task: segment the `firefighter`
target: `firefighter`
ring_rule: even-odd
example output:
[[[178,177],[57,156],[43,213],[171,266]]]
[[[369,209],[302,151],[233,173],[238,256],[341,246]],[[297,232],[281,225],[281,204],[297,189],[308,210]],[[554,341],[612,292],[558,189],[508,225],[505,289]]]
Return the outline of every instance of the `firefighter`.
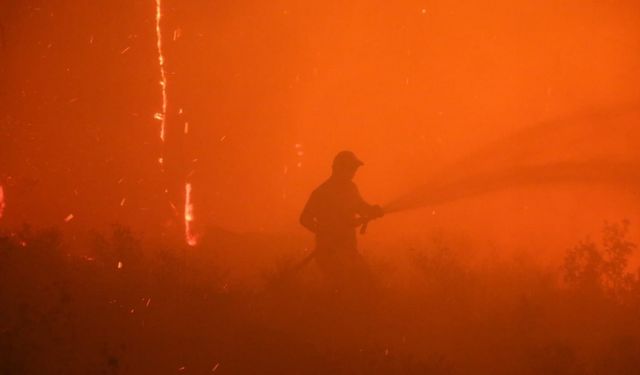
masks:
[[[328,179],[313,191],[304,208],[300,217],[300,223],[306,228],[315,234],[316,246],[314,254],[314,259],[327,278],[338,284],[342,284],[361,279],[364,274],[368,274],[366,264],[357,250],[356,228],[364,226],[371,220],[384,216],[383,209],[378,205],[371,205],[363,200],[353,180],[358,168],[364,164],[350,151],[342,151],[335,156],[332,167],[332,174]]]

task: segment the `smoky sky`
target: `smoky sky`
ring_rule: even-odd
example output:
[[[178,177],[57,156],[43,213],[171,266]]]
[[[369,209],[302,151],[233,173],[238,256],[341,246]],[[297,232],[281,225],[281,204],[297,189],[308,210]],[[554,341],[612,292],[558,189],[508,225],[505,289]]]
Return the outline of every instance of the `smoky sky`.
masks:
[[[341,149],[352,149],[365,163],[356,180],[365,198],[385,204],[437,178],[439,173],[464,174],[475,168],[495,170],[523,159],[526,163],[583,162],[593,159],[628,163],[637,162],[637,105],[640,101],[640,8],[636,2],[565,1],[396,1],[162,1],[162,32],[167,75],[168,102],[166,144],[161,144],[157,118],[162,103],[155,24],[155,1],[8,1],[0,4],[0,179],[5,197],[4,224],[68,225],[82,228],[120,222],[154,232],[182,232],[185,180],[192,182],[195,225],[203,232],[208,225],[247,231],[292,230],[308,193],[330,173],[331,158]],[[470,157],[475,167],[463,167]],[[431,208],[417,215],[432,216]]]

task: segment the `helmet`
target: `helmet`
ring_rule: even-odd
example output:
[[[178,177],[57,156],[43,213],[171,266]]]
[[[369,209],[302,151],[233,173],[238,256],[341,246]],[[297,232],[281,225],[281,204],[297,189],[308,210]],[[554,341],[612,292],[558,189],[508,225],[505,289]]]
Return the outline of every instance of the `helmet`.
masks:
[[[353,152],[346,150],[338,153],[335,157],[333,161],[333,169],[335,169],[356,168],[365,164],[357,158]]]

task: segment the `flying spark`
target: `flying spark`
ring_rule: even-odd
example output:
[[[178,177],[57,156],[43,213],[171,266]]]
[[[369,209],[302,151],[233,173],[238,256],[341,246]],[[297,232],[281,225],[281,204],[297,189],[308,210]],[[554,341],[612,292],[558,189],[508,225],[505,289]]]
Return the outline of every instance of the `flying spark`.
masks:
[[[72,214],[70,214],[66,216],[64,220],[66,222],[70,222],[74,217],[74,215]]]

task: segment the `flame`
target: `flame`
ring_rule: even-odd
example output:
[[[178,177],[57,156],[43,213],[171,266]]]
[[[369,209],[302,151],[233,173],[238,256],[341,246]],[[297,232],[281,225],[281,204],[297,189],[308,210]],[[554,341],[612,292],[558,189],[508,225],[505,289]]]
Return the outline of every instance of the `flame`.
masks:
[[[5,200],[3,187],[4,186],[0,185],[0,218],[4,217],[3,216],[4,211],[5,207]]]
[[[154,118],[160,121],[160,138],[163,144],[165,140],[166,121],[167,105],[167,81],[165,67],[164,63],[165,59],[162,47],[162,31],[161,27],[162,9],[161,0],[156,0],[156,35],[158,58],[161,79],[160,82],[162,98],[162,105],[161,112],[154,115]],[[162,165],[162,160],[159,161]]]
[[[191,198],[192,186],[190,182],[186,182],[185,185],[185,202],[184,213],[185,233],[185,237],[186,241],[189,246],[193,246],[197,245],[197,239],[192,230],[191,225],[194,219],[193,212],[193,206]]]
[[[162,144],[164,146],[165,141],[167,114],[168,103],[167,96],[167,77],[165,67],[165,57],[163,51],[161,22],[162,18],[162,4],[161,0],[156,0],[156,14],[155,18],[156,42],[160,75],[160,82],[162,102],[161,111],[154,114],[154,118],[160,122],[160,132],[159,136]],[[185,189],[184,223],[185,227],[185,240],[189,246],[195,246],[197,243],[197,238],[193,233],[191,225],[193,221],[193,206],[191,196],[192,186],[190,182],[185,182]],[[180,36],[181,30],[176,28],[173,35],[173,41],[177,40]],[[161,154],[158,160],[162,170],[164,163],[164,153]],[[184,128],[184,135],[188,134],[189,130],[189,123],[185,121]],[[178,113],[182,114],[183,110],[180,108]],[[121,206],[125,203],[123,199]],[[172,203],[170,202],[171,206],[174,207]]]

